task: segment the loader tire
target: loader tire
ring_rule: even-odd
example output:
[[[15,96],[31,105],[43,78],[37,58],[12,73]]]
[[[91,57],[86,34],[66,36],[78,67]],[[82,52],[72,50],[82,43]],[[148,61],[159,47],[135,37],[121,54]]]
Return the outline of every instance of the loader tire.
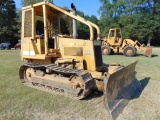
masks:
[[[123,51],[123,54],[127,57],[132,57],[136,54],[136,50],[135,47],[131,46],[126,46]]]
[[[111,48],[107,45],[101,47],[102,53],[104,55],[110,55],[111,53]]]

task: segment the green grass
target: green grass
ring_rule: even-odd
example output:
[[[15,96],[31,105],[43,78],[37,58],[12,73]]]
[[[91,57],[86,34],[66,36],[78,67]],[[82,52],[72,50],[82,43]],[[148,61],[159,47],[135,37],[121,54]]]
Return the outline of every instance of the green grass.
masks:
[[[80,120],[87,120],[98,119],[105,120],[107,116],[106,111],[103,105],[103,96],[97,97],[93,97],[96,93],[92,96],[84,100],[77,101],[60,95],[56,95],[48,93],[31,88],[24,86],[21,82],[19,78],[19,67],[25,63],[20,60],[20,50],[0,50],[0,120],[32,120],[30,119],[39,120],[44,120],[44,119],[48,120],[52,119],[53,120],[67,120],[71,119]],[[119,55],[103,56],[104,63],[119,63],[125,65],[130,64],[134,59],[139,61],[136,67],[137,75],[138,80],[142,80],[146,77],[150,77],[153,80],[159,80],[159,75],[158,71],[160,71],[160,63],[159,65],[160,57],[160,47],[158,50],[157,48],[153,50],[154,58],[148,58],[142,55],[140,55],[133,57],[124,57],[123,55]]]
[[[126,57],[122,55],[117,55],[103,56],[104,63],[119,63],[126,66],[127,65],[131,63],[132,61],[137,60],[138,60],[138,63],[136,67],[136,71],[138,72],[137,75],[138,78],[141,79],[145,77],[150,77],[154,80],[159,80],[159,75],[158,71],[160,71],[160,63],[159,65],[160,59],[160,48],[154,48],[152,52],[153,56],[152,58],[145,57],[139,50],[138,53],[135,57]]]

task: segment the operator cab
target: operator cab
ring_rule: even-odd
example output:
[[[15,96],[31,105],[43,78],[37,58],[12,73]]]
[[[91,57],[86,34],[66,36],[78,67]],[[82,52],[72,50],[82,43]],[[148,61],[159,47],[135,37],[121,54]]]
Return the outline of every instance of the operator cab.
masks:
[[[22,38],[24,42],[31,46],[25,47],[27,46],[22,46],[23,52],[23,56],[28,55],[36,56],[41,55],[50,55],[53,53],[55,57],[60,55],[56,55],[55,53],[58,52],[57,50],[59,46],[58,45],[57,40],[57,36],[64,37],[72,37],[71,18],[63,13],[57,9],[59,7],[55,6],[51,6],[46,2],[41,2],[41,3],[33,5],[34,6],[28,6],[23,8],[22,13],[23,17],[22,18],[24,22],[22,24]],[[61,17],[65,17],[67,21],[63,21],[62,22]],[[69,29],[67,28],[64,29],[64,25],[62,24],[64,24],[69,27]],[[65,11],[69,11],[70,10],[66,10],[62,9]],[[56,7],[58,7],[57,8],[53,8]]]
[[[113,28],[115,29],[110,29],[108,36],[108,40],[107,40],[110,45],[115,46],[120,46],[122,43],[122,36],[121,29],[119,28]]]

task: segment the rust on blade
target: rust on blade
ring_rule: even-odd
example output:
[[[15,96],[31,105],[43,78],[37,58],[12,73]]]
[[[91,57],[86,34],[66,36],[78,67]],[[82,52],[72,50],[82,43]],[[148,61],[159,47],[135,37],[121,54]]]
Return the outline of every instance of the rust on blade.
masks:
[[[152,47],[146,47],[146,49],[144,51],[144,55],[145,55],[151,58],[152,56]]]
[[[104,80],[104,104],[105,106],[110,112],[112,119],[115,120],[122,111],[124,108],[126,106],[133,95],[138,87],[141,85],[135,77],[135,67],[137,63],[137,61],[135,61],[135,62],[125,67],[114,73],[110,75],[106,75],[105,79]]]

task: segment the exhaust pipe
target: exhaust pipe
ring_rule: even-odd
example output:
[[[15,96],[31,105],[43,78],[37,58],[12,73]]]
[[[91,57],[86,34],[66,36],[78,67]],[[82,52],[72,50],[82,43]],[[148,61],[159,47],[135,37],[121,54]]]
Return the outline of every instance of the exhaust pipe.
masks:
[[[77,37],[77,22],[74,18],[73,20],[73,38],[76,39]],[[77,13],[76,8],[73,3],[71,3],[71,7],[73,11],[73,15],[75,15],[76,17]]]

